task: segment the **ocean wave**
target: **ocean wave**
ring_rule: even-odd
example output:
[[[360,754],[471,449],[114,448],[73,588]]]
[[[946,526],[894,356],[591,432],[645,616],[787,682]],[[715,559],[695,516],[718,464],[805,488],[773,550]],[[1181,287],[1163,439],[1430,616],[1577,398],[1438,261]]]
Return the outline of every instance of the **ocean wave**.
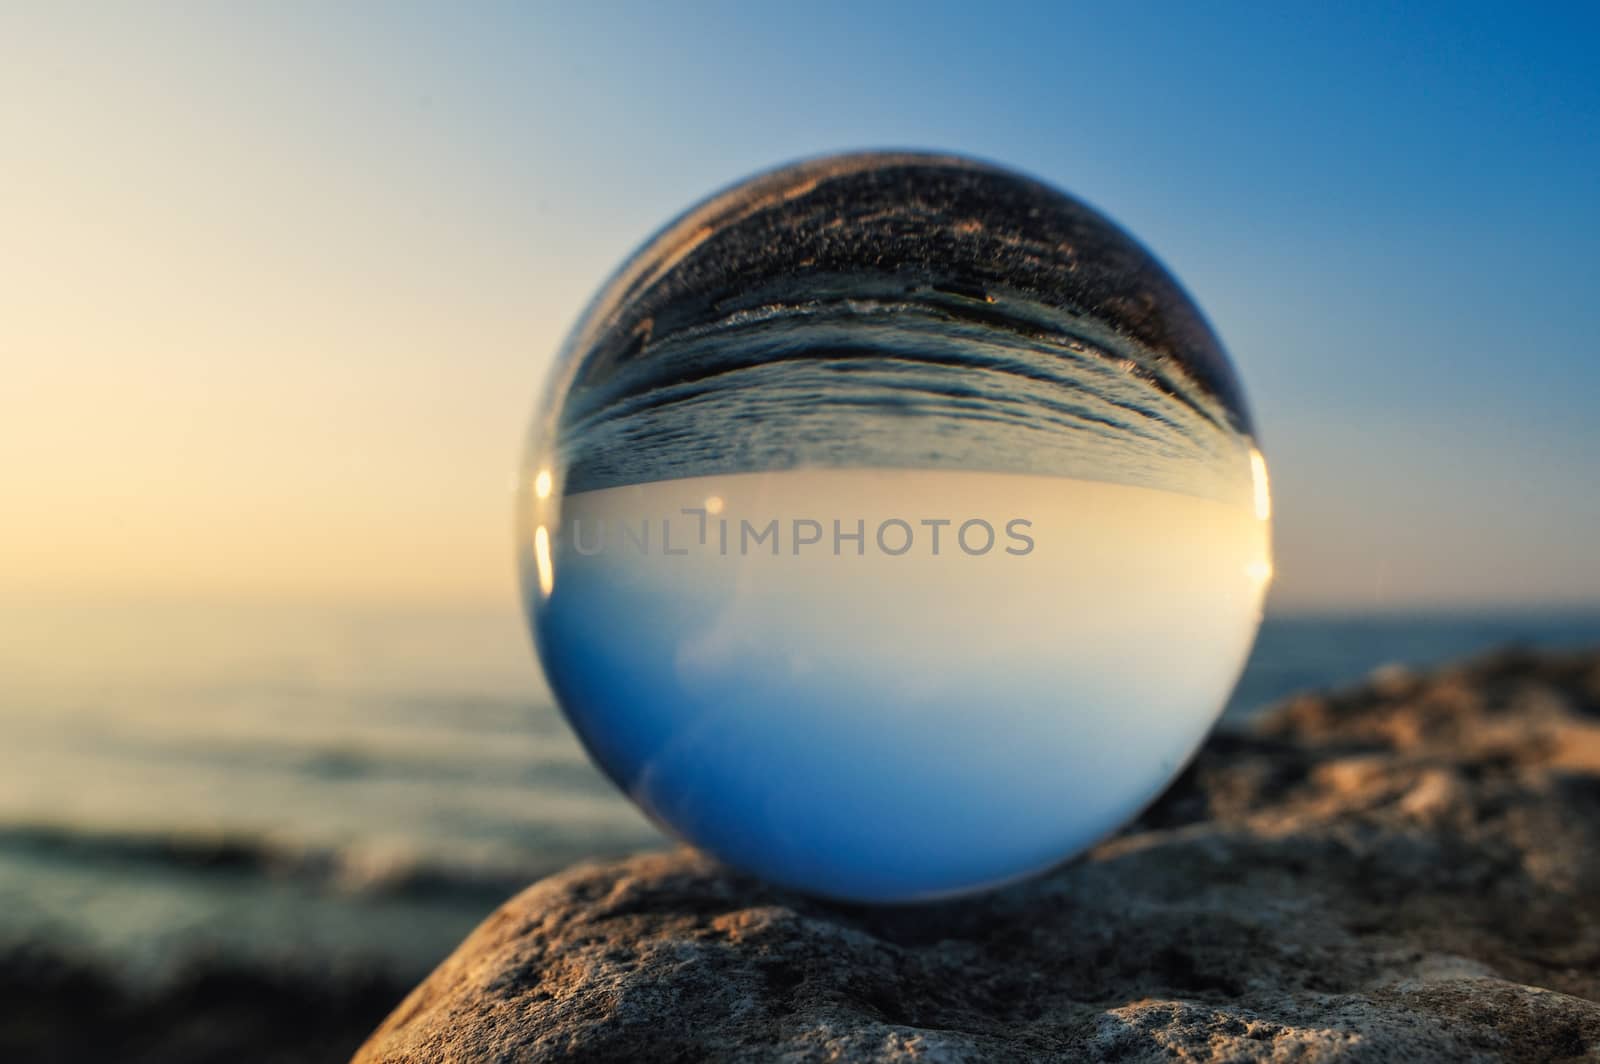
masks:
[[[562,414],[562,452],[568,493],[668,479],[813,466],[953,469],[1049,475],[1121,483],[1232,501],[1246,488],[1242,418],[1170,359],[1161,359],[1125,337],[1102,335],[1086,322],[1009,296],[998,306],[983,302],[981,320],[959,300],[924,293],[920,298],[814,300],[744,312],[654,341],[645,354],[575,383]]]
[[[447,861],[402,848],[372,845],[320,846],[239,833],[117,831],[44,823],[0,824],[0,861],[11,855],[50,859],[78,864],[138,865],[179,874],[231,875],[290,882],[317,890],[345,895],[426,900],[450,899],[494,903],[585,854],[552,851],[538,858],[518,858],[505,855]]]

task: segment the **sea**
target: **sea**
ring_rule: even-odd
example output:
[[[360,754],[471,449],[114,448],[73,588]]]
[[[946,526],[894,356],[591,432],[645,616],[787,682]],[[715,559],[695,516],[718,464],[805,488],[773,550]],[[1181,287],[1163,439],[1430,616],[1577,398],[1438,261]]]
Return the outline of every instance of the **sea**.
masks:
[[[0,607],[0,950],[44,948],[140,986],[158,985],[201,961],[328,976],[378,970],[404,982],[422,976],[500,902],[533,879],[578,861],[663,846],[667,841],[592,766],[550,699],[516,606],[471,608],[12,601]],[[1506,644],[1546,647],[1600,645],[1600,611],[1268,616],[1222,721],[1231,728],[1297,691],[1352,683],[1385,664],[1424,666]]]

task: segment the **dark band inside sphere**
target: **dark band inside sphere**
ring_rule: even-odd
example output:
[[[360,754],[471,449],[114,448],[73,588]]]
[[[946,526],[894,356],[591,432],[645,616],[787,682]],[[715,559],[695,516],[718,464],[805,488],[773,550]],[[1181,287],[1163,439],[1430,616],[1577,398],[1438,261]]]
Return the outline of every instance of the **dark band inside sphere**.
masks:
[[[975,469],[1102,478],[1207,495],[1218,493],[1205,473],[1251,426],[1238,384],[1212,332],[1187,296],[1144,248],[1098,213],[1041,183],[989,166],[951,157],[879,154],[827,158],[757,177],[691,210],[648,242],[600,294],[573,337],[571,374],[561,429],[569,492],[675,477],[816,465]]]

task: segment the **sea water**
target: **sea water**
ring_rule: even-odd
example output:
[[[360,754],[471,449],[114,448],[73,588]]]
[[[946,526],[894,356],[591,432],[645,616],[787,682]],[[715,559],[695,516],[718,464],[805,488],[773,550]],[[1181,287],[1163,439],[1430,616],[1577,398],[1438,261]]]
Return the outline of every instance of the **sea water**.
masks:
[[[586,858],[607,858],[662,842],[621,793],[594,770],[539,679],[512,603],[397,610],[393,607],[118,602],[5,599],[0,612],[0,942],[78,958],[104,976],[136,978],[142,992],[152,966],[177,970],[218,958],[242,970],[292,972],[295,985],[326,986],[356,965],[379,965],[406,986],[421,978],[505,897],[539,876]],[[1382,663],[1433,664],[1512,640],[1532,646],[1571,647],[1600,644],[1600,614],[1588,612],[1267,617],[1225,718],[1242,724],[1266,704],[1299,691],[1352,682]]]
[[[555,709],[531,657],[514,601],[462,604],[330,603],[122,598],[17,596],[0,602],[0,954],[17,947],[79,965],[140,992],[206,964],[277,974],[289,985],[334,988],[369,971],[404,986],[421,978],[499,902],[534,879],[585,858],[619,855],[662,840],[594,769]]]

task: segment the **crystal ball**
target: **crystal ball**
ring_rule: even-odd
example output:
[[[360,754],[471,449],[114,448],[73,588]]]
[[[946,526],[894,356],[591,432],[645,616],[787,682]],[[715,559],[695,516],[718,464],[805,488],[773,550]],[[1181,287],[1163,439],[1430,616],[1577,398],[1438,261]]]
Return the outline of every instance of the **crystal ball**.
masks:
[[[531,430],[517,506],[523,595],[549,686],[598,767],[661,828],[733,866],[808,893],[857,902],[911,902],[984,889],[1044,870],[1080,852],[1138,814],[1179,772],[1220,714],[1254,640],[1271,565],[1267,472],[1235,370],[1198,308],[1152,254],[1101,214],[1043,182],[960,156],[872,153],[816,159],[752,177],[698,204],[649,239],[603,286],[565,341]]]

